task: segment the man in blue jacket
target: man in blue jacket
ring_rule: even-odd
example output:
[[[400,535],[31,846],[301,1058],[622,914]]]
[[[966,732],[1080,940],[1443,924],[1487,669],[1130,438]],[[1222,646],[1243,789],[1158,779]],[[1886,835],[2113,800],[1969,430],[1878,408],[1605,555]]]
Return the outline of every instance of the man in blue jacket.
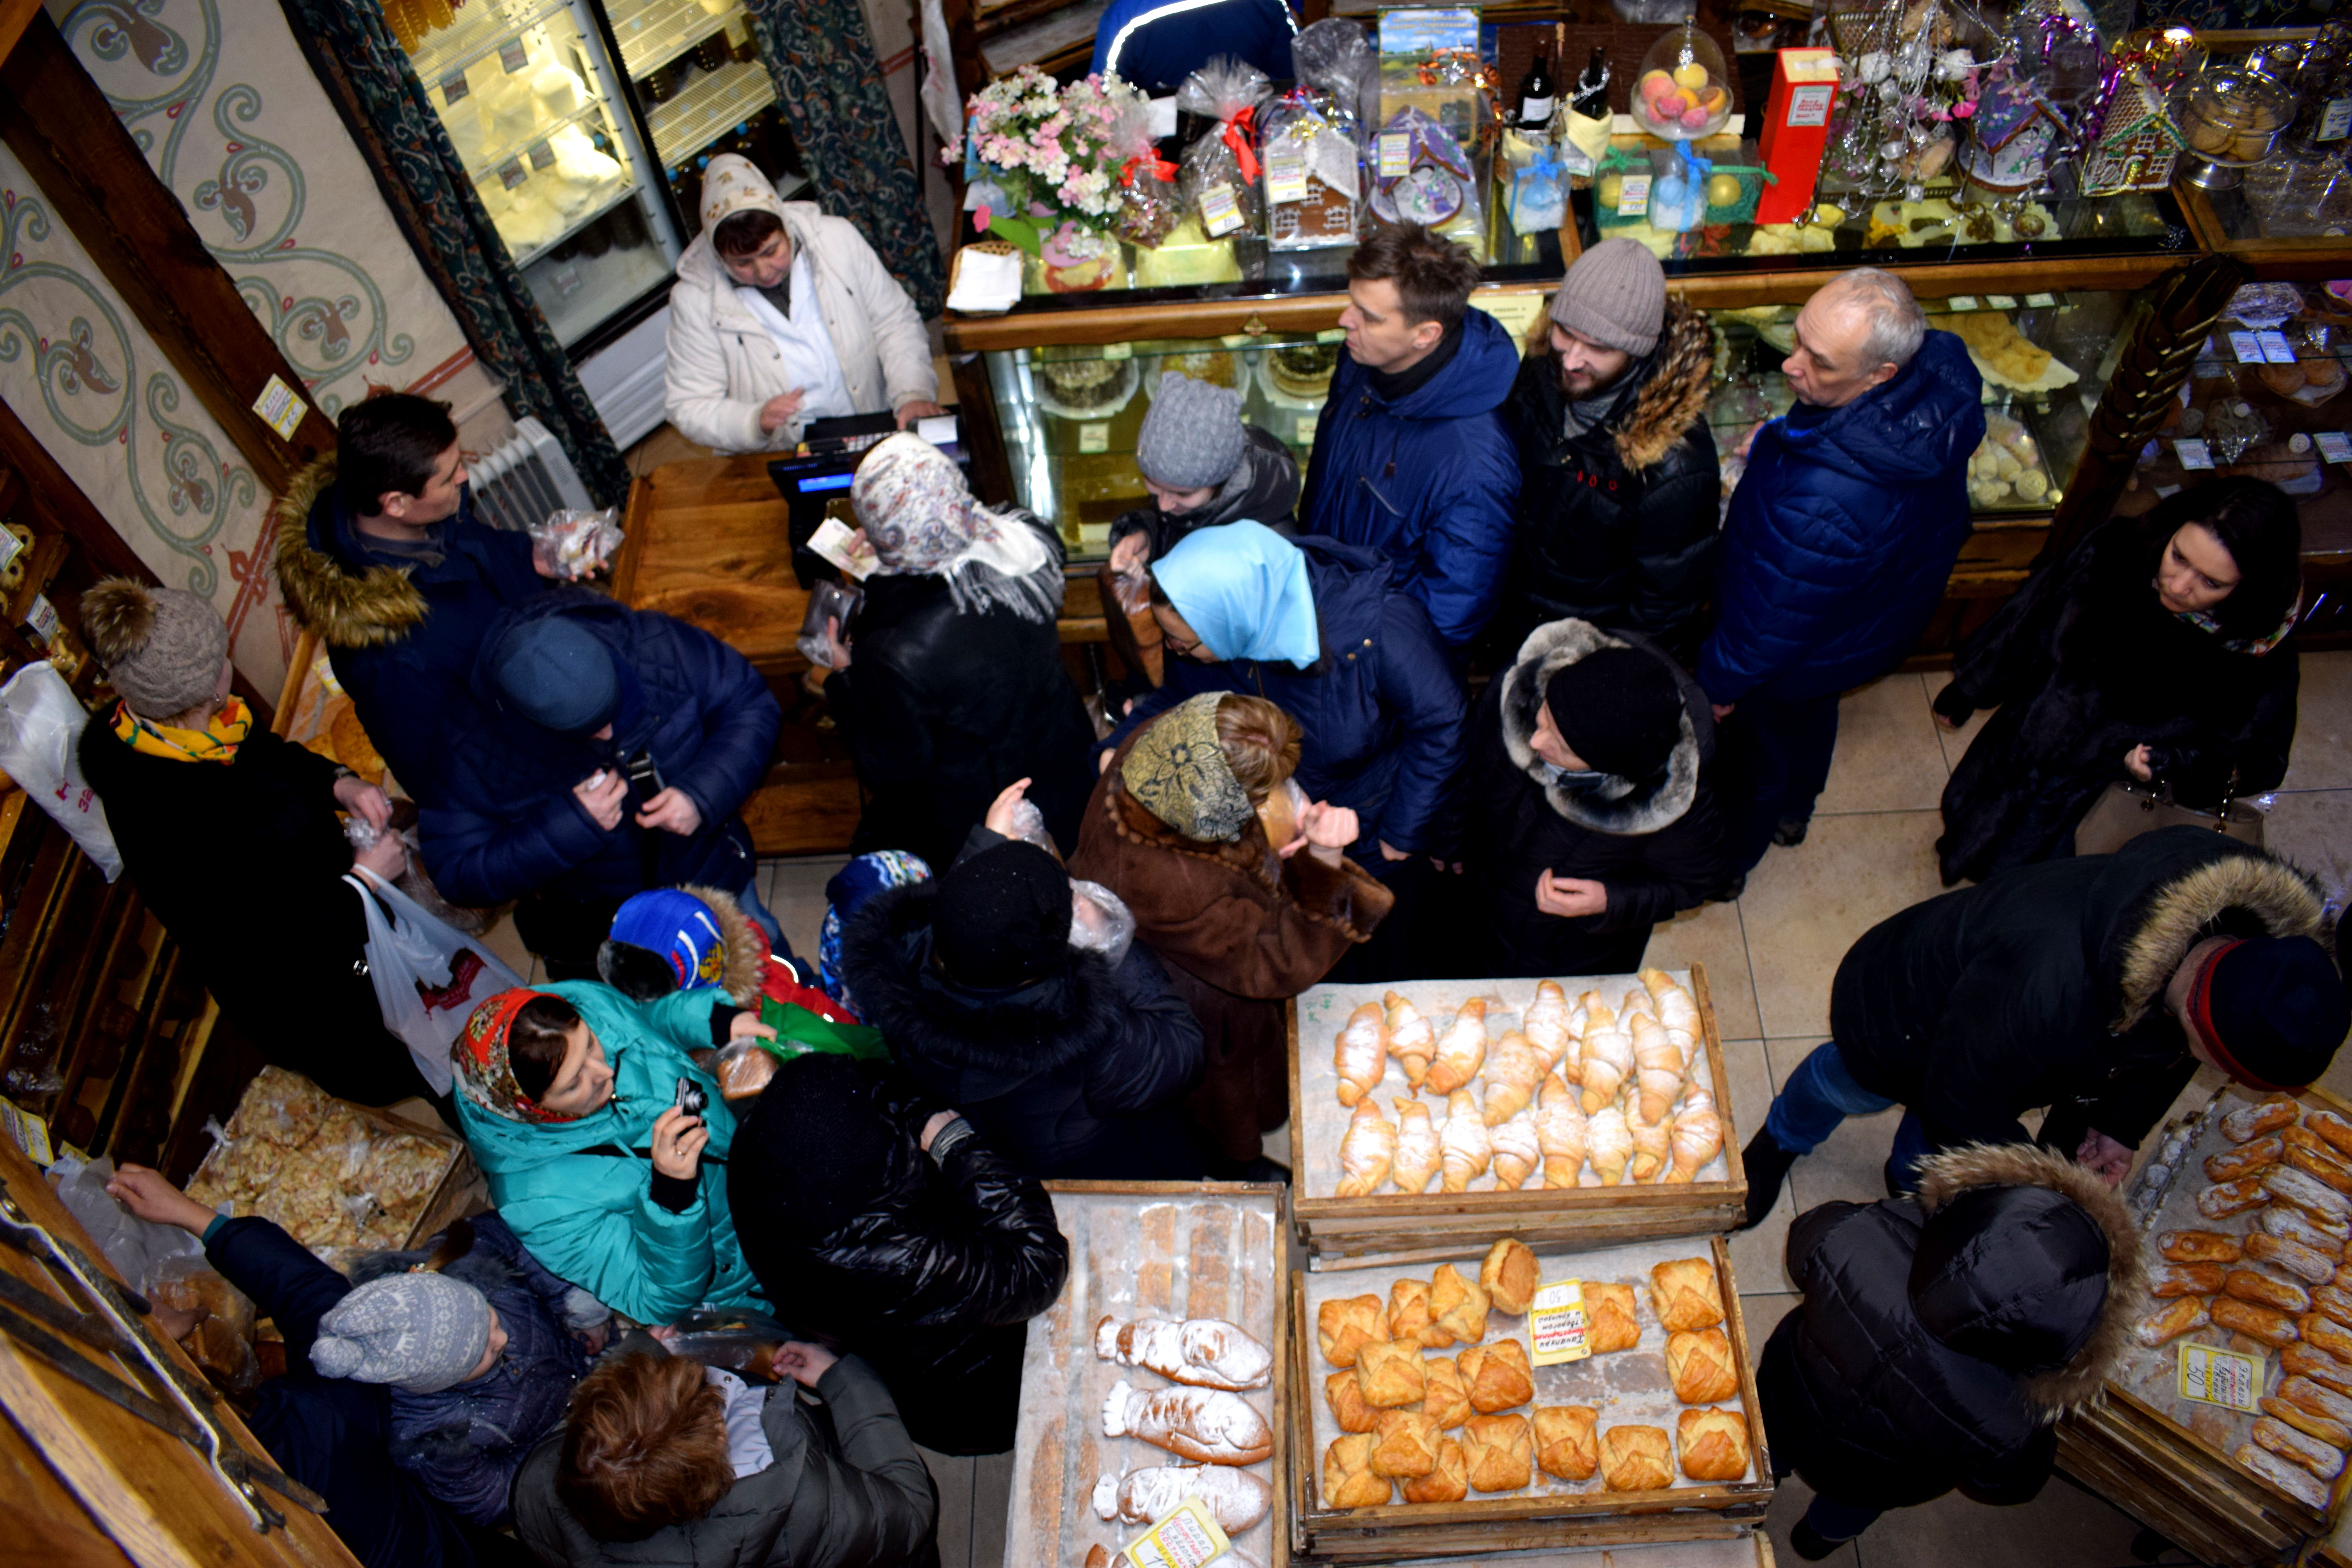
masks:
[[[1521,359],[1511,335],[1490,316],[1466,308],[1480,270],[1470,251],[1416,225],[1383,229],[1355,249],[1348,263],[1349,304],[1339,318],[1347,346],[1317,425],[1300,531],[1374,549],[1390,563],[1391,583],[1423,603],[1443,643],[1459,650],[1474,638],[1495,611],[1510,548],[1520,471],[1503,411]]]
[[[1735,875],[1745,877],[1772,843],[1801,843],[1832,762],[1840,692],[1885,674],[1910,651],[1941,595],[1970,523],[1965,465],[1984,437],[1980,379],[1958,337],[1930,330],[1906,284],[1887,271],[1860,268],[1830,279],[1798,315],[1795,347],[1783,366],[1798,401],[1790,413],[1757,432],[1726,523],[1717,579],[1717,623],[1703,647],[1696,673],[1718,719],[1738,712],[1725,731],[1733,783],[1724,797]]]

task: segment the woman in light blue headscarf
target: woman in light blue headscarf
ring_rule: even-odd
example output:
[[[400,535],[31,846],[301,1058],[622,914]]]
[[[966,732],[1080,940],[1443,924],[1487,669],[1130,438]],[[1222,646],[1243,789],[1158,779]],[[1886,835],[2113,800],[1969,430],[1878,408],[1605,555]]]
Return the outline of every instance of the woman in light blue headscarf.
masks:
[[[1132,705],[1124,722],[1099,749],[1105,760],[1128,732],[1157,713],[1203,691],[1233,691],[1266,698],[1295,716],[1304,731],[1297,781],[1309,797],[1356,811],[1362,830],[1352,851],[1376,876],[1415,855],[1451,857],[1446,806],[1462,754],[1465,697],[1451,659],[1418,601],[1390,588],[1388,566],[1375,552],[1318,536],[1287,541],[1258,522],[1240,521],[1191,533],[1152,566],[1152,606],[1168,656],[1166,683]]]

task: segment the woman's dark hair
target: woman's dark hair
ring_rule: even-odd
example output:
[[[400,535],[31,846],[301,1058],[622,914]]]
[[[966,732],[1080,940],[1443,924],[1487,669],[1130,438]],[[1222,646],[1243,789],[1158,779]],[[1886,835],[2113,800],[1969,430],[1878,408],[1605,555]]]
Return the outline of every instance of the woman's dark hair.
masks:
[[[2152,571],[2179,528],[2193,523],[2205,527],[2228,552],[2241,573],[2238,587],[2211,611],[2224,634],[2233,638],[2265,637],[2279,626],[2300,591],[2300,522],[2293,500],[2270,482],[2235,475],[2206,480],[2165,498],[2147,516],[2146,537],[2152,553]]]
[[[1383,226],[1354,249],[1345,266],[1350,280],[1391,280],[1398,291],[1407,326],[1433,321],[1449,331],[1463,320],[1469,296],[1481,280],[1482,271],[1474,253],[1467,247],[1416,224]]]
[[[518,1088],[534,1101],[541,1100],[549,1089],[564,1059],[570,1030],[581,1022],[580,1015],[567,1001],[553,995],[541,994],[519,1009],[509,1026],[509,1067]]]
[[[382,393],[347,406],[338,417],[337,446],[338,484],[345,502],[356,515],[375,515],[385,494],[419,495],[428,487],[441,455],[459,439],[446,402],[403,393]]]
[[[781,217],[774,212],[760,208],[746,208],[726,215],[712,230],[712,247],[721,258],[738,258],[750,257],[761,250],[783,226]]]

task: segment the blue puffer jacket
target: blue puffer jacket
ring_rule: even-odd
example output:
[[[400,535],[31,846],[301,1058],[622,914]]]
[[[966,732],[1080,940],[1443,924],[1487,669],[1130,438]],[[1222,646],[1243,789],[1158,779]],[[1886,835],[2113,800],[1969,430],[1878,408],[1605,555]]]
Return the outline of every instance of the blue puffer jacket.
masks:
[[[1971,522],[1965,465],[1984,437],[1980,378],[1957,336],[1931,330],[1911,364],[1886,384],[1832,411],[1801,409],[1759,431],[1726,521],[1717,581],[1717,623],[1702,649],[1696,675],[1714,703],[1733,703],[1752,691],[1790,701],[1833,694],[1882,674],[1910,651],[1939,598]]]
[[[1377,550],[1391,563],[1393,582],[1420,600],[1443,643],[1457,647],[1472,640],[1495,611],[1511,547],[1520,471],[1504,410],[1521,357],[1507,331],[1482,310],[1465,312],[1462,342],[1453,359],[1426,384],[1390,404],[1372,391],[1370,374],[1343,352],[1315,433],[1301,531]]]
[[[1304,671],[1284,661],[1230,660],[1208,665],[1188,658],[1169,658],[1165,684],[1139,700],[1097,752],[1113,749],[1148,719],[1202,691],[1235,692],[1272,700],[1297,721],[1303,732],[1297,783],[1309,797],[1358,812],[1360,834],[1350,852],[1377,873],[1383,866],[1378,844],[1424,854],[1440,852],[1455,774],[1463,759],[1467,700],[1451,658],[1419,602],[1389,584],[1376,552],[1308,536],[1295,542],[1306,554],[1323,657]]]
[[[762,679],[742,656],[699,629],[660,613],[635,611],[579,589],[546,594],[500,615],[483,637],[469,700],[447,714],[440,799],[421,812],[424,857],[441,892],[458,904],[486,906],[541,889],[581,899],[623,899],[646,889],[697,883],[731,891],[746,887],[755,868],[748,833],[735,813],[764,774],[781,724],[781,709]],[[560,736],[502,710],[487,660],[508,629],[520,621],[564,614],[591,630],[614,652],[623,697],[607,742]],[[600,767],[614,767],[641,750],[649,751],[664,783],[692,797],[702,824],[692,837],[640,828],[634,819],[641,802],[626,804],[618,827],[607,833],[590,817],[572,790]],[[648,837],[655,856],[650,877],[640,857]]]

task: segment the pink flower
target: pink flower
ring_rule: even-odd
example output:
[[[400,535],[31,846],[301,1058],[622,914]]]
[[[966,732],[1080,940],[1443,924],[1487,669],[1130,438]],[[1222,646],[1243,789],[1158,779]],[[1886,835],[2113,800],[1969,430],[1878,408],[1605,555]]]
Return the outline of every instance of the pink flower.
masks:
[[[973,215],[973,225],[976,233],[985,233],[989,227],[992,217],[992,209],[984,204],[975,209]]]

